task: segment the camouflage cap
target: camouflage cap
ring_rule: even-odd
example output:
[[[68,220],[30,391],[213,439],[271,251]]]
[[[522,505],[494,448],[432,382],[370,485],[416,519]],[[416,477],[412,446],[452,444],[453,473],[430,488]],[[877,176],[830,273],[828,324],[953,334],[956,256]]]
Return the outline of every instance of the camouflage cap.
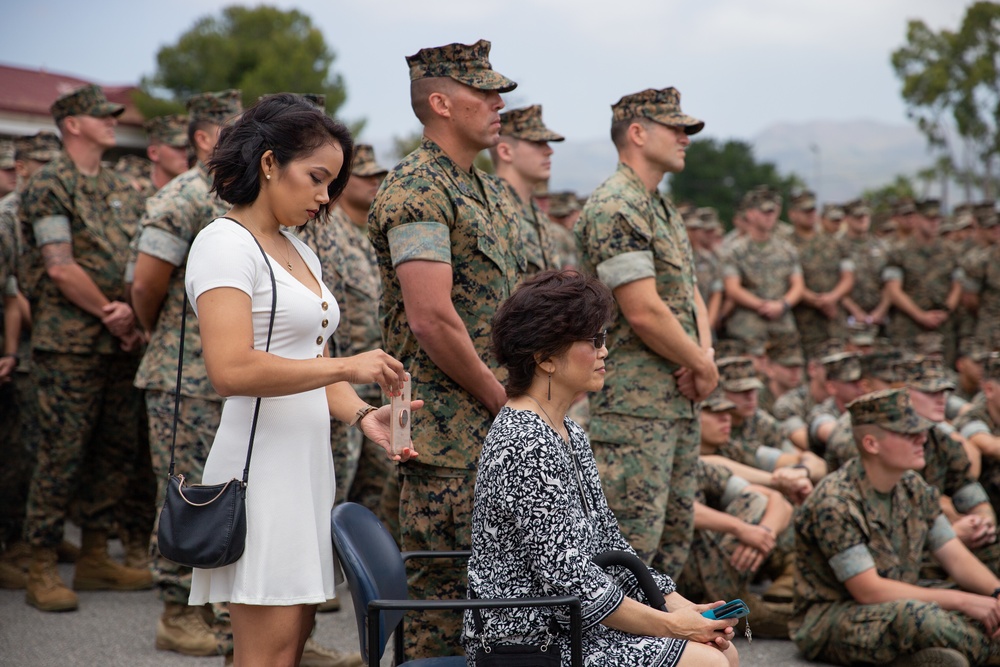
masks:
[[[983,379],[985,381],[1000,382],[1000,353],[992,352],[986,358],[984,362]]]
[[[354,151],[354,156],[352,162],[352,174],[361,177],[382,176],[388,173],[387,169],[378,165],[375,159],[374,148],[368,144],[355,144]]]
[[[806,190],[793,194],[789,203],[790,208],[797,210],[808,211],[815,210],[817,205],[816,194],[809,190]]]
[[[827,380],[843,382],[855,382],[861,378],[861,374],[860,354],[853,352],[841,352],[823,357],[820,361],[824,368]]]
[[[324,114],[326,114],[326,94],[304,93],[300,96],[315,106]]]
[[[0,143],[0,170],[11,170],[15,168],[15,156],[16,150],[14,142],[9,140],[2,140]]]
[[[834,221],[842,220],[845,216],[845,211],[843,206],[839,204],[828,203],[823,206],[821,216],[826,219]]]
[[[942,333],[935,331],[924,331],[915,335],[910,342],[910,350],[914,355],[942,357],[944,349],[945,339]]]
[[[863,377],[879,380],[888,383],[893,383],[898,381],[896,370],[897,365],[902,361],[903,356],[900,351],[890,348],[879,348],[861,356],[859,360]]]
[[[846,332],[847,342],[852,345],[860,347],[866,347],[874,345],[878,336],[879,326],[876,324],[868,324],[863,322],[853,321],[849,321],[846,326]]]
[[[488,58],[491,47],[490,41],[482,39],[472,45],[454,43],[442,46],[425,48],[406,58],[409,69],[410,80],[414,81],[425,78],[447,77],[476,89],[506,93],[513,90],[518,86],[515,82],[493,70]]]
[[[1000,217],[996,209],[996,205],[994,201],[985,201],[974,205],[973,212],[979,227],[983,229],[991,228],[1000,223]]]
[[[188,117],[184,115],[164,115],[147,120],[143,125],[148,135],[150,143],[158,143],[177,148],[185,148],[188,144],[188,138],[187,133],[189,121]]]
[[[732,339],[722,339],[715,342],[716,359],[720,359],[730,357],[737,357],[749,355],[757,357],[765,355],[765,342],[761,339],[748,340]]]
[[[861,217],[871,215],[872,211],[867,202],[861,199],[856,199],[844,204],[844,215],[852,217]]]
[[[767,355],[771,362],[787,367],[805,366],[805,358],[798,338],[777,338],[768,346]]]
[[[891,208],[891,214],[893,217],[909,215],[917,212],[916,205],[912,199],[903,197],[892,203]]]
[[[929,218],[937,218],[941,217],[941,202],[937,199],[929,198],[931,199],[923,199],[916,203],[916,210],[921,216]]]
[[[187,110],[192,122],[207,122],[219,125],[225,125],[243,112],[241,96],[241,91],[236,89],[229,89],[224,91],[206,92],[192,96],[187,102]]]
[[[717,365],[720,378],[720,385],[725,391],[734,392],[742,392],[763,388],[763,384],[757,375],[754,366],[753,360],[750,356],[721,358],[717,361]]]
[[[563,191],[549,193],[549,214],[551,217],[562,218],[582,209],[581,205],[575,193],[571,191]]]
[[[685,114],[681,111],[679,91],[675,88],[671,87],[659,90],[650,88],[637,93],[623,96],[619,101],[612,105],[613,123],[640,118],[647,118],[661,124],[673,127],[681,127],[687,135],[692,135],[698,133],[704,128],[705,122]]]
[[[118,116],[122,114],[126,108],[122,105],[110,103],[101,88],[95,84],[89,84],[59,97],[50,107],[51,114],[57,123],[69,116],[90,116],[97,117]]]
[[[698,222],[698,228],[705,229],[710,229],[717,225],[721,225],[717,210],[713,207],[700,207],[695,210],[694,215]]]
[[[984,339],[970,336],[962,339],[959,344],[958,349],[958,357],[968,358],[977,363],[981,363],[985,361],[991,353],[990,347]]]
[[[895,388],[869,393],[858,398],[848,404],[847,409],[850,413],[853,426],[874,425],[895,433],[910,434],[925,432],[934,426],[932,422],[917,414],[912,404],[908,390],[904,388]]]
[[[500,134],[506,136],[533,142],[563,142],[566,138],[554,132],[545,126],[542,117],[542,108],[540,104],[511,110],[500,114],[501,125]]]
[[[710,396],[701,403],[701,409],[713,412],[723,412],[735,409],[737,405],[727,398],[721,386],[715,389]]]
[[[946,377],[944,367],[941,359],[933,357],[911,356],[899,362],[896,366],[895,371],[899,380],[904,382],[912,388],[925,393],[934,393],[942,391],[955,389],[955,384]]]
[[[769,212],[780,210],[782,205],[782,197],[778,192],[765,185],[761,185],[756,187],[745,194],[741,203],[741,208],[744,210],[756,209],[765,212]]]
[[[21,137],[15,141],[15,159],[28,159],[40,162],[48,162],[55,158],[63,148],[58,135],[49,131],[40,131],[34,135]]]
[[[949,231],[961,231],[975,227],[977,225],[977,221],[974,215],[971,211],[966,210],[959,213],[954,214],[949,221]]]
[[[117,161],[114,166],[115,171],[129,176],[135,179],[149,178],[152,162],[146,158],[142,156],[134,154],[123,154]]]

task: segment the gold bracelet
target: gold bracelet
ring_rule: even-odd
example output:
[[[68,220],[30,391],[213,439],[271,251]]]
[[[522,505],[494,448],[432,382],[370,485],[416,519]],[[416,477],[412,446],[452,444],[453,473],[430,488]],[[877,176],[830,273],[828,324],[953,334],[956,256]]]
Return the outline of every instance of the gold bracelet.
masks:
[[[356,412],[355,419],[350,424],[350,426],[356,427],[361,431],[361,422],[365,416],[372,412],[377,410],[378,408],[369,404],[366,404]]]

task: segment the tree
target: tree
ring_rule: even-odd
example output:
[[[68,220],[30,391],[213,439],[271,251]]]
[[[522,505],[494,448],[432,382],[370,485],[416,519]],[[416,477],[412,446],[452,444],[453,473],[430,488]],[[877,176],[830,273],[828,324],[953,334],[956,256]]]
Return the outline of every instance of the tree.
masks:
[[[688,145],[684,171],[671,175],[669,185],[670,195],[675,203],[690,202],[698,206],[711,206],[717,209],[721,220],[728,228],[740,200],[746,192],[759,185],[768,185],[781,192],[787,201],[793,189],[802,183],[795,175],[784,177],[779,174],[775,165],[769,162],[756,162],[751,144],[736,140],[729,140],[722,144],[713,139],[698,139]]]
[[[897,175],[893,181],[881,187],[863,191],[862,197],[871,206],[874,217],[880,219],[888,216],[894,203],[903,198],[916,199],[916,192],[913,182],[907,175]]]
[[[166,46],[157,51],[157,73],[143,79],[142,88],[151,97],[156,90],[168,90],[176,103],[200,92],[237,88],[242,91],[244,105],[253,104],[261,95],[278,92],[325,93],[327,114],[334,115],[344,102],[347,94],[341,76],[330,71],[335,55],[309,17],[298,10],[285,11],[269,6],[248,7],[232,6],[222,10],[221,17],[207,16],[200,19],[171,46]],[[141,95],[137,99],[141,110],[162,108],[162,101],[143,99]]]
[[[1000,4],[992,2],[977,2],[969,6],[958,31],[943,30],[935,33],[921,20],[911,20],[908,25],[905,45],[893,52],[891,62],[903,85],[901,94],[908,107],[908,113],[934,148],[954,166],[965,187],[966,199],[972,199],[972,189],[978,186],[989,199],[997,193],[997,169],[1000,158],[1000,127],[997,120],[1000,107]]]

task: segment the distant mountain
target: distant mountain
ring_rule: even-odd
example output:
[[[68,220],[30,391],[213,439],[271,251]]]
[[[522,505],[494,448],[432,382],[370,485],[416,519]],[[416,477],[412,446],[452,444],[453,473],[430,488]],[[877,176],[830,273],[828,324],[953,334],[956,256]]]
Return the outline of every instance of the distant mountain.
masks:
[[[913,175],[930,164],[925,140],[914,127],[863,120],[849,121],[816,121],[804,123],[775,123],[751,139],[757,160],[775,162],[781,174],[795,173],[817,192],[821,201],[845,201],[858,195],[865,189],[885,186],[899,174]],[[589,193],[613,172],[616,162],[616,154],[609,137],[589,140],[569,140],[554,145],[553,168],[550,190],[573,190],[581,194]],[[389,166],[393,163],[390,140],[374,141],[380,161]]]

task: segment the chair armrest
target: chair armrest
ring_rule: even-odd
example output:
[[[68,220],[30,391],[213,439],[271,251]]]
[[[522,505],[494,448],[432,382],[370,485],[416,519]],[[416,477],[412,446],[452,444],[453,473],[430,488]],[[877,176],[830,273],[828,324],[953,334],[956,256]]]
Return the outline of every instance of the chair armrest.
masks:
[[[377,599],[369,602],[368,607],[367,628],[378,628],[380,610],[456,610],[495,608],[519,608],[565,606],[569,607],[570,617],[571,663],[572,667],[582,667],[582,605],[579,596],[552,596],[554,597],[526,598],[428,600],[403,600]],[[378,635],[374,632],[369,632],[369,659],[379,654]]]

